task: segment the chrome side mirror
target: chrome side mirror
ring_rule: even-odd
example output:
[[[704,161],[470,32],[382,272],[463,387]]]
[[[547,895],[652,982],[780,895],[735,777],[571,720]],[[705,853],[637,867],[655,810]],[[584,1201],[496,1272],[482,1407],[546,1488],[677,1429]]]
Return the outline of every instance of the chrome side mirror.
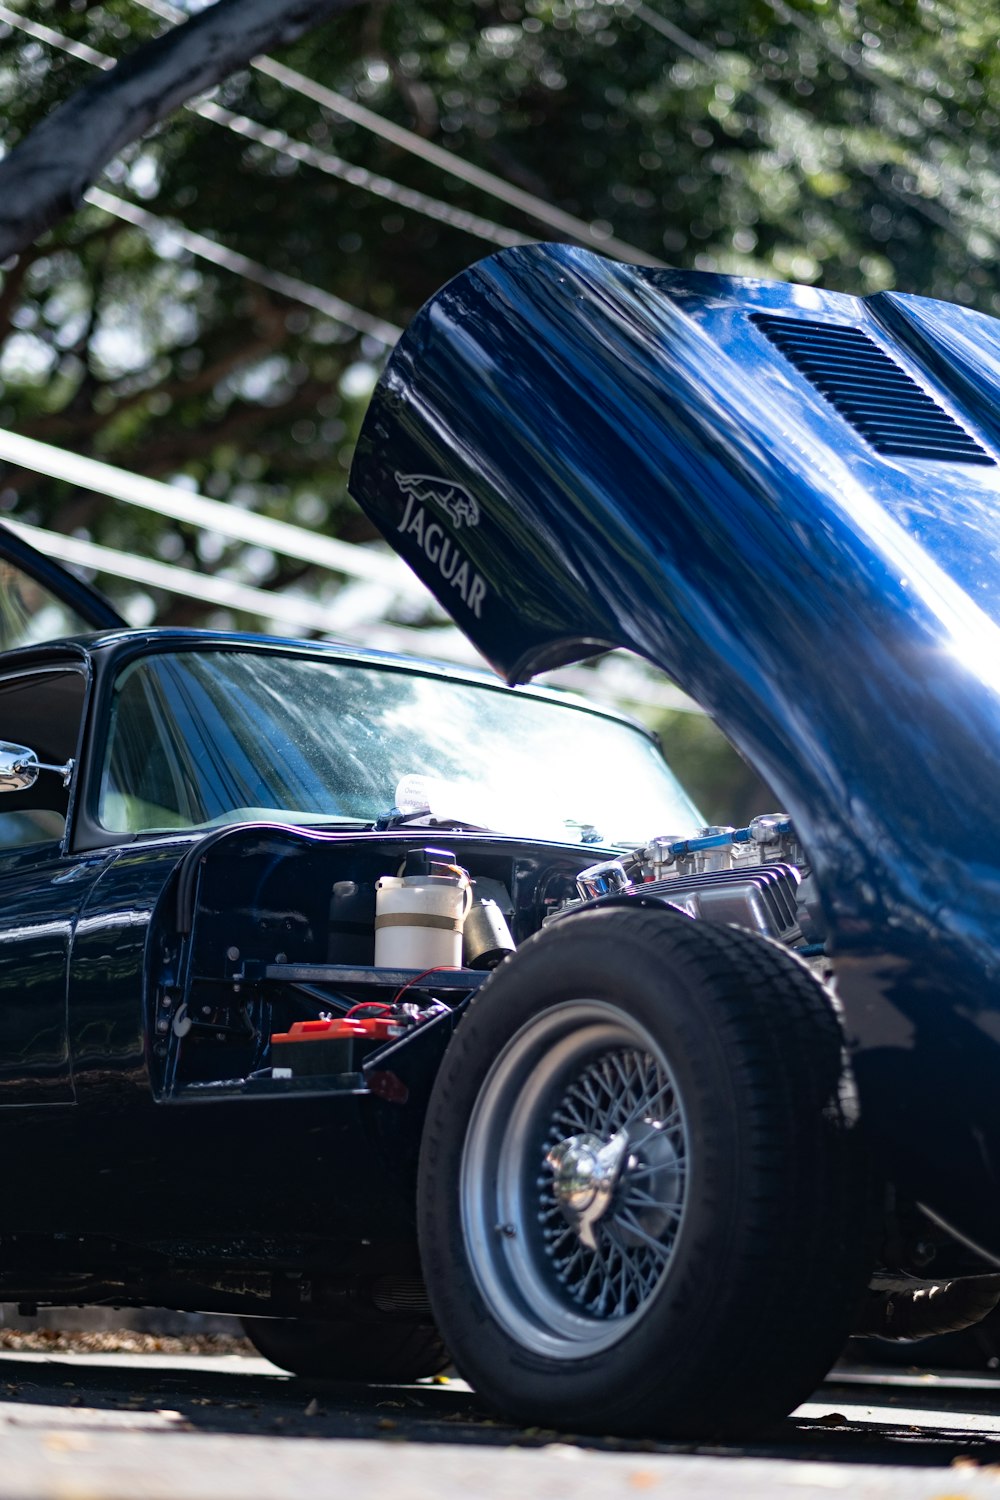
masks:
[[[76,763],[72,758],[63,765],[54,765],[40,762],[35,751],[28,747],[0,740],[0,793],[27,790],[34,786],[41,771],[51,771],[62,776],[63,786],[68,786]]]

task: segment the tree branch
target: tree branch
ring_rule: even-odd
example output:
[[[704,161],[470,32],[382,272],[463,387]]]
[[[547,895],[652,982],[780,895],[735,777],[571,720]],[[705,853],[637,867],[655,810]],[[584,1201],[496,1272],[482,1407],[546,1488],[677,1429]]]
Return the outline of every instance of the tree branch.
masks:
[[[19,252],[77,207],[86,189],[115,154],[191,98],[210,89],[259,54],[290,43],[325,20],[359,4],[362,0],[219,0],[182,25],[145,44],[61,105],[0,163],[0,262]]]

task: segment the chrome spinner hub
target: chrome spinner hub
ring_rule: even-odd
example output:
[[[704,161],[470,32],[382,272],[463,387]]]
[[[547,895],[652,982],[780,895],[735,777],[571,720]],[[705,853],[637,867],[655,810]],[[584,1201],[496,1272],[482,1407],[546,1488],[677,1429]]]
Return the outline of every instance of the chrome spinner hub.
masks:
[[[571,1135],[552,1147],[546,1156],[546,1163],[553,1172],[552,1188],[560,1210],[583,1244],[590,1249],[596,1249],[595,1226],[608,1211],[629,1149],[628,1134],[621,1130],[605,1142],[594,1134]]]

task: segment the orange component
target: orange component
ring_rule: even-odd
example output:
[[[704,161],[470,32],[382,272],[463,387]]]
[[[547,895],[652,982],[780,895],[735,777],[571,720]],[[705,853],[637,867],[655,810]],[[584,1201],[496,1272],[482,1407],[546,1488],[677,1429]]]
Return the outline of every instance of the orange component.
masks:
[[[357,1038],[373,1041],[389,1040],[403,1034],[404,1028],[388,1017],[346,1017],[323,1020],[307,1020],[293,1023],[288,1032],[272,1034],[271,1044],[291,1043],[348,1038]]]
[[[380,1016],[378,1017],[361,1017],[360,1021],[365,1035],[372,1039],[387,1040],[403,1035],[407,1028],[389,1017]]]

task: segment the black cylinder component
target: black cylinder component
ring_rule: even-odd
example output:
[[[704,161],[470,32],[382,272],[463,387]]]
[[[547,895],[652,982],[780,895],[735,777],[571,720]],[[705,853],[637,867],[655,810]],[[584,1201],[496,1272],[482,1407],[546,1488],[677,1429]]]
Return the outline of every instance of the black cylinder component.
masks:
[[[856,1319],[855,1335],[894,1341],[919,1339],[958,1331],[973,1326],[989,1314],[1000,1301],[1000,1276],[987,1275],[898,1290],[868,1291]]]
[[[482,898],[475,901],[465,918],[463,930],[463,962],[466,967],[480,970],[493,969],[514,950],[515,944],[505,917],[497,902],[489,898]]]

